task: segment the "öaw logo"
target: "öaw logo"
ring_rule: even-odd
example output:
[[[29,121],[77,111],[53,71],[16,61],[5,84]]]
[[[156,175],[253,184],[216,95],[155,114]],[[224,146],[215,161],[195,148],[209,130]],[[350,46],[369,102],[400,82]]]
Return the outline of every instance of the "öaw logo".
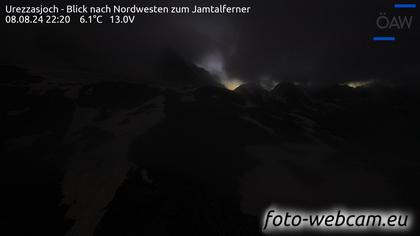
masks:
[[[409,14],[413,14],[412,10],[417,8],[417,5],[412,3],[397,3],[393,5],[394,11],[398,11],[396,15],[390,15],[386,13],[382,12],[379,15],[376,20],[376,25],[378,29],[383,30],[391,31],[395,32],[397,30],[401,31],[402,30],[410,30],[413,24],[414,16]],[[373,37],[373,41],[396,41],[397,37],[394,35],[381,35],[383,36],[377,36]]]

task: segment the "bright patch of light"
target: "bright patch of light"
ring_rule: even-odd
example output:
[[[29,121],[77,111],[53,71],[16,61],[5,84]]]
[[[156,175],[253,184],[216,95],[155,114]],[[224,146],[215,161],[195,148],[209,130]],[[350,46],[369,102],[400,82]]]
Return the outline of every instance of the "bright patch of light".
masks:
[[[203,68],[212,74],[219,76],[224,75],[226,75],[223,58],[221,54],[216,52],[217,53],[213,53],[206,56],[198,63],[196,64],[200,67]]]
[[[374,82],[372,81],[354,81],[350,82],[347,82],[343,84],[345,85],[352,88],[356,89],[357,88],[361,88],[369,86]]]
[[[224,62],[222,54],[218,52],[214,52],[204,57],[197,65],[198,66],[204,69],[210,73],[218,77],[219,81],[218,82],[222,84],[225,88],[230,90],[234,90],[243,84],[243,82],[242,81],[238,79],[230,78],[227,73],[224,66]]]
[[[236,89],[243,84],[243,82],[239,80],[235,79],[227,79],[229,80],[225,80],[221,81],[221,82],[225,88],[232,91]]]

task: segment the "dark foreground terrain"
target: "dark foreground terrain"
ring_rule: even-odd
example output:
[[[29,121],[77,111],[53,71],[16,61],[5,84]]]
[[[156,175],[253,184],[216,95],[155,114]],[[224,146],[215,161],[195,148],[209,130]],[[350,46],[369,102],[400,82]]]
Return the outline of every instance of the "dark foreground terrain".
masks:
[[[359,88],[338,85],[316,88],[299,87],[289,83],[281,83],[270,92],[254,84],[246,84],[233,91],[211,85],[182,88],[166,88],[128,82],[107,82],[87,83],[55,80],[37,76],[19,68],[2,66],[0,70],[0,94],[3,106],[0,111],[1,141],[1,191],[0,212],[4,226],[0,229],[12,232],[3,235],[195,235],[260,235],[260,218],[267,207],[273,204],[302,209],[322,209],[334,206],[381,209],[419,209],[419,186],[420,94],[416,88],[375,85]],[[175,76],[190,79],[203,73],[199,70],[178,63],[163,70],[181,72]]]

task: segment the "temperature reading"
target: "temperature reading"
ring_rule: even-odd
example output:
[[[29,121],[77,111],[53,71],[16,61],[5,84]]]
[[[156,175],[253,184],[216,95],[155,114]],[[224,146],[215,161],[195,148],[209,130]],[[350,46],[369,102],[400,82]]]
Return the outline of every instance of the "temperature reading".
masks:
[[[103,23],[102,16],[103,15],[92,15],[86,16],[82,15],[79,20],[81,22],[79,23],[86,24],[84,23],[89,24],[93,24],[91,23],[96,24],[94,23],[98,24],[102,24]]]

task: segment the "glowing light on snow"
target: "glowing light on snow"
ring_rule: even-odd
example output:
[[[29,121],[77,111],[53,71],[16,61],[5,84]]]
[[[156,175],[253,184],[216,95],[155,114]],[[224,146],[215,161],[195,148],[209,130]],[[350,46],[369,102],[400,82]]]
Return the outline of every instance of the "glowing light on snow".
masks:
[[[243,84],[243,82],[239,80],[235,79],[231,79],[222,81],[221,82],[225,88],[232,91],[234,90]]]
[[[373,84],[373,81],[354,81],[350,82],[347,82],[343,84],[345,85],[352,88],[356,89],[357,88],[361,88],[369,86],[369,85]]]
[[[244,83],[240,80],[235,78],[230,78],[227,73],[225,69],[223,57],[221,53],[217,52],[208,55],[203,58],[197,65],[202,68],[206,70],[210,73],[218,77],[219,81],[218,82],[222,84],[225,88],[230,90],[234,90]]]

